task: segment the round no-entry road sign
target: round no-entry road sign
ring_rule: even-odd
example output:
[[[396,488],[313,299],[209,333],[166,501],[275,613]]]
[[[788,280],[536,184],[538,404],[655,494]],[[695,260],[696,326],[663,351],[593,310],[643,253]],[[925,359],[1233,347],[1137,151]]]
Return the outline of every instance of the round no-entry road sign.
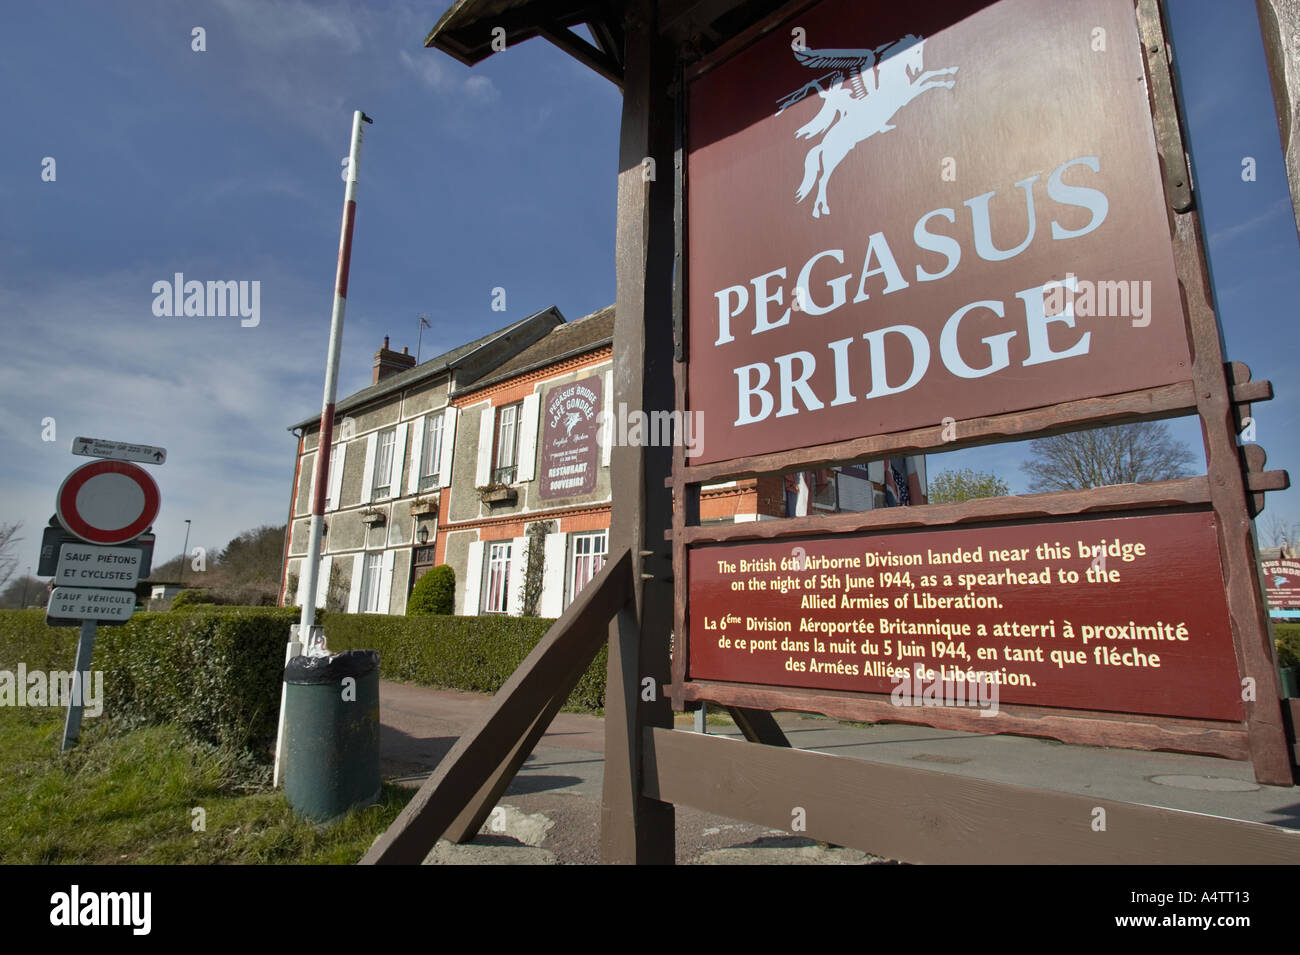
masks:
[[[66,530],[89,543],[107,545],[124,543],[137,537],[149,527],[157,516],[160,505],[160,494],[157,484],[148,473],[136,465],[122,461],[98,460],[79,467],[64,479],[56,499],[56,515]]]

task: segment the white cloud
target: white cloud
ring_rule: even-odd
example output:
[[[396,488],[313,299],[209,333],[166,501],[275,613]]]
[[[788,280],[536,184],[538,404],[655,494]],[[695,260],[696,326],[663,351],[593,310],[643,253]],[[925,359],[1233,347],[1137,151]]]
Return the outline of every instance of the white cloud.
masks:
[[[441,95],[461,93],[481,101],[490,101],[497,98],[498,92],[490,77],[476,73],[459,79],[454,75],[445,55],[428,49],[416,55],[406,50],[400,50],[398,59],[404,67],[422,82],[425,87]]]
[[[77,434],[161,445],[169,451],[167,464],[152,471],[163,493],[163,509],[156,524],[159,562],[180,551],[185,519],[193,520],[191,546],[220,547],[246,528],[285,520],[296,445],[286,426],[319,404],[323,355],[304,350],[303,331],[288,309],[307,295],[291,280],[263,274],[261,325],[241,328],[238,318],[157,318],[151,312],[151,282],[171,275],[135,273],[61,282],[24,295],[0,289],[0,315],[4,315],[6,354],[0,373],[0,402],[8,413],[0,418],[0,522],[24,521],[23,564],[35,563],[42,528],[53,512],[54,494],[63,477],[84,460],[70,454],[69,445]],[[42,441],[42,420],[54,418],[57,441]],[[241,278],[246,276],[205,275],[192,278]]]
[[[366,31],[366,13],[355,4],[308,2],[300,0],[218,0],[218,4],[230,15],[237,34],[243,42],[268,50],[298,49],[324,42],[340,48],[349,55],[361,51]]]

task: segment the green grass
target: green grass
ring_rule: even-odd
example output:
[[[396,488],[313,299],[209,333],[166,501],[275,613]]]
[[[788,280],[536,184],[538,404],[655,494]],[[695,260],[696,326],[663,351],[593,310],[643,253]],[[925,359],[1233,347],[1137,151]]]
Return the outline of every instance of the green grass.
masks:
[[[379,802],[325,829],[295,817],[282,792],[269,788],[269,770],[232,751],[196,742],[174,725],[127,727],[102,718],[84,720],[80,744],[66,755],[59,751],[63,725],[62,710],[0,707],[0,862],[8,864],[354,864],[403,807],[414,791],[386,784]],[[195,807],[206,811],[205,831],[194,831]]]

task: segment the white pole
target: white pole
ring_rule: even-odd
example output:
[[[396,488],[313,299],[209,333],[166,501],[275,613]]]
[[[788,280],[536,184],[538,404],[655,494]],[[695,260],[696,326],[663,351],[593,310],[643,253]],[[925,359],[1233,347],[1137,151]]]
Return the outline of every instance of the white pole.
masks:
[[[296,631],[291,630],[285,661],[302,652],[304,641],[310,645],[315,616],[322,534],[337,391],[337,377],[346,301],[362,139],[362,124],[374,122],[360,110],[354,112],[341,232],[319,436],[313,479],[314,491],[309,536],[309,548],[300,574],[303,603],[300,621]],[[282,750],[284,735],[285,688],[282,683],[282,691],[273,777],[276,787],[282,783]]]

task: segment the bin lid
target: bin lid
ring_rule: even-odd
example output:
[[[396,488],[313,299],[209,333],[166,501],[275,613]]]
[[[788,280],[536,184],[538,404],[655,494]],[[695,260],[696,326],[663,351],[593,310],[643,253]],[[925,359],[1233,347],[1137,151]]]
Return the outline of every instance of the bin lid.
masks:
[[[376,650],[358,650],[343,651],[329,656],[311,657],[301,655],[291,658],[285,668],[284,675],[285,682],[293,684],[336,684],[348,677],[356,678],[369,674],[378,667],[380,653]]]

